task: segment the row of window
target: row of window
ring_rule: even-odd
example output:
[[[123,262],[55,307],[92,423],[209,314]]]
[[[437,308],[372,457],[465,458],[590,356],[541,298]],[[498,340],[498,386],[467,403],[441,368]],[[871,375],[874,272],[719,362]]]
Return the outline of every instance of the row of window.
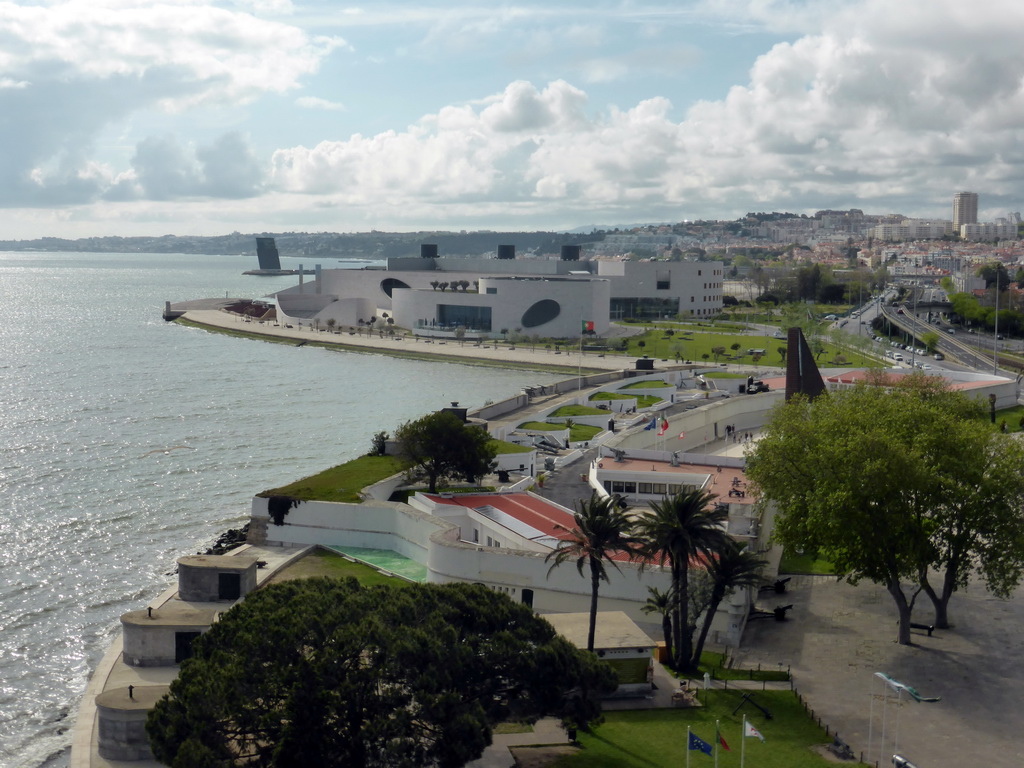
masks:
[[[605,480],[603,484],[606,491],[610,493],[624,494],[667,495],[673,495],[685,491],[693,490],[693,486],[688,484],[657,483],[613,480]]]
[[[501,542],[489,536],[486,536],[486,546],[490,547],[501,548]],[[472,543],[480,543],[480,534],[478,529],[474,528],[473,531],[473,536]]]

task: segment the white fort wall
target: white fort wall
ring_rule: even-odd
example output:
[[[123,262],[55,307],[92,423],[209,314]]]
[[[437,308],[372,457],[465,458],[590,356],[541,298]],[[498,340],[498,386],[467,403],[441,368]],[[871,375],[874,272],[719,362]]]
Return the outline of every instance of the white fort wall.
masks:
[[[268,545],[303,545],[348,546],[391,550],[427,566],[427,581],[434,583],[462,582],[479,583],[523,601],[523,589],[533,590],[532,606],[539,612],[573,612],[587,609],[590,597],[590,581],[577,573],[574,562],[568,562],[548,573],[551,563],[545,561],[546,552],[515,551],[509,545],[521,546],[519,538],[500,526],[481,531],[482,538],[489,534],[497,545],[489,547],[461,540],[462,529],[453,522],[419,511],[405,504],[389,502],[367,502],[363,504],[346,504],[325,502],[304,502],[289,511],[280,527],[269,521],[266,498],[254,497],[252,504],[252,517],[257,529],[266,526]],[[610,583],[602,582],[600,590],[600,610],[622,610],[637,622],[650,622],[650,617],[639,610],[648,598],[647,586],[655,586],[665,591],[669,585],[669,574],[660,567],[643,571],[635,564],[620,563],[621,573],[609,567]],[[487,520],[477,515],[472,522],[482,526]]]

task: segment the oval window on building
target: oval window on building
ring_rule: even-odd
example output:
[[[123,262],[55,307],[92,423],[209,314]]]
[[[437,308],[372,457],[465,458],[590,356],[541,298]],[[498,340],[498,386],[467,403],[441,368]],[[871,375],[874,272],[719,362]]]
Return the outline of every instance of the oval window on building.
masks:
[[[387,278],[380,283],[381,290],[386,294],[388,298],[392,298],[392,293],[395,288],[407,289],[411,287],[402,281],[394,278]]]
[[[552,321],[559,316],[561,309],[559,303],[552,299],[544,299],[535,303],[525,311],[522,317],[521,323],[524,328],[530,328],[539,326]]]

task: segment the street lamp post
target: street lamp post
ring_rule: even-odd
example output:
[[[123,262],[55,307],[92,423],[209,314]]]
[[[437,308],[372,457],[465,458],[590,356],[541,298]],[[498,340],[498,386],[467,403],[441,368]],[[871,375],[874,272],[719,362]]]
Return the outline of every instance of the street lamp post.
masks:
[[[999,303],[999,273],[997,268],[996,274],[995,291],[995,316],[993,346],[993,373],[998,374],[998,335]]]

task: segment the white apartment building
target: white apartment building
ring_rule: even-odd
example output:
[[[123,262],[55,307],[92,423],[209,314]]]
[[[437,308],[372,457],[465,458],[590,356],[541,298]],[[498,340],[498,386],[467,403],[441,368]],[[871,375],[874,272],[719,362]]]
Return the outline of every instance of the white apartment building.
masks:
[[[959,231],[960,235],[964,240],[977,241],[1006,240],[1016,239],[1018,230],[1016,223],[999,223],[988,222],[984,223],[966,223],[961,226]]]
[[[880,241],[897,241],[931,239],[937,239],[954,233],[952,221],[943,220],[903,219],[897,222],[887,222],[877,225],[869,230],[870,236]]]

